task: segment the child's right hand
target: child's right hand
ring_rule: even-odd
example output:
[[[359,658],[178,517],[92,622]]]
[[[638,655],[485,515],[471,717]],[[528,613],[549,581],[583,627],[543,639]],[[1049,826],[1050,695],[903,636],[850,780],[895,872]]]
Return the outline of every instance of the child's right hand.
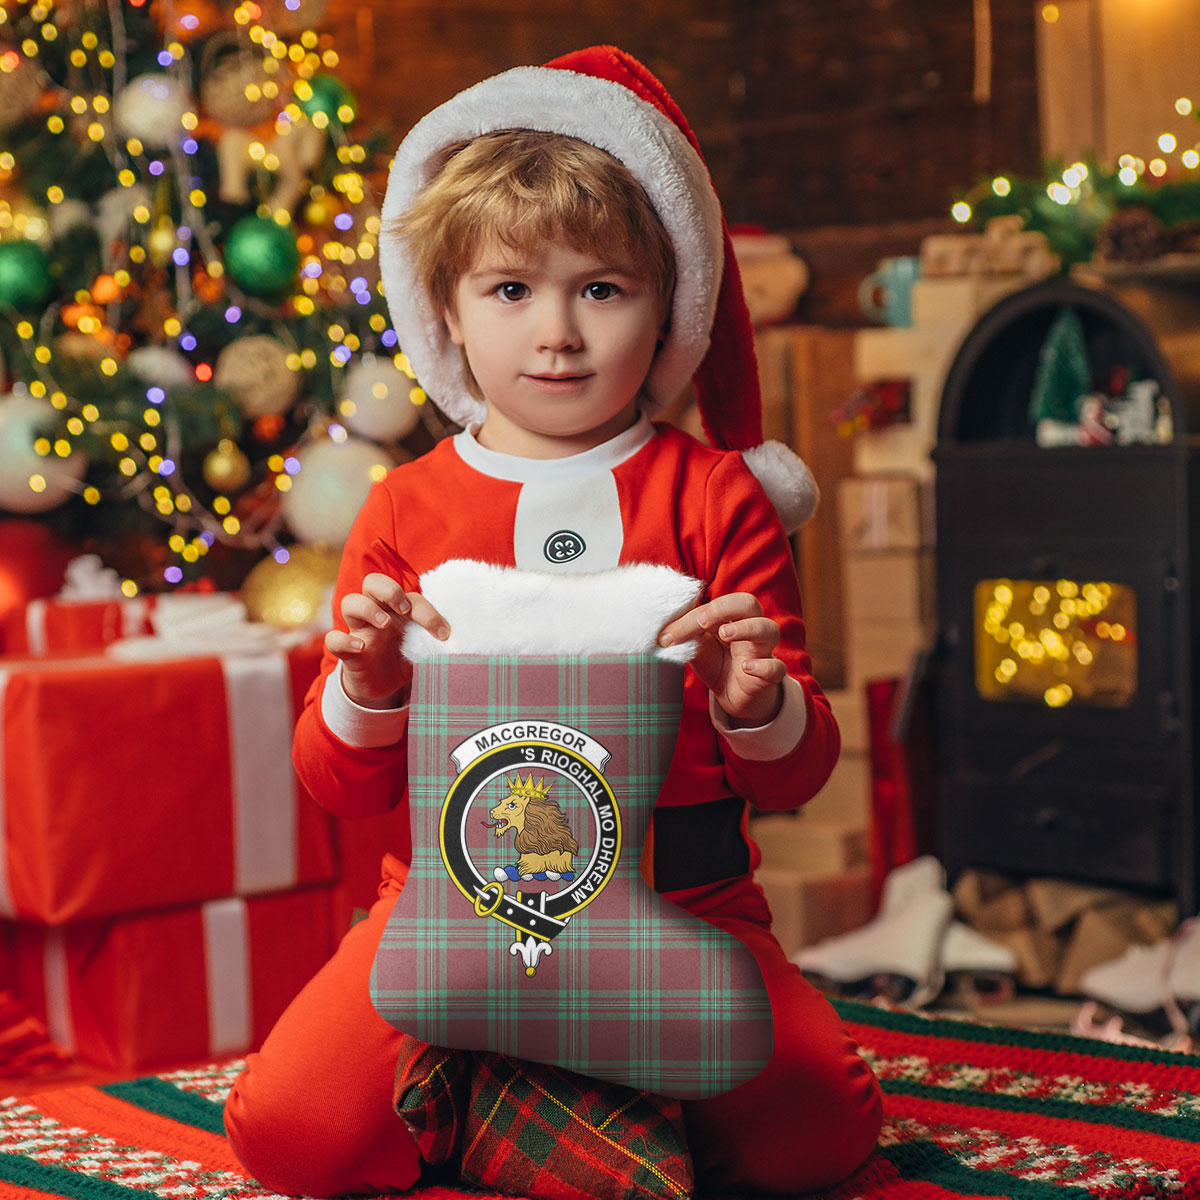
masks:
[[[411,668],[400,652],[400,643],[406,625],[412,620],[442,641],[449,636],[449,628],[445,620],[419,592],[407,593],[399,582],[383,573],[370,573],[363,578],[362,591],[348,593],[341,599],[341,614],[347,626],[347,631],[335,628],[325,635],[324,647],[342,663],[342,684],[348,698],[365,708],[384,709],[398,707],[412,676]]]

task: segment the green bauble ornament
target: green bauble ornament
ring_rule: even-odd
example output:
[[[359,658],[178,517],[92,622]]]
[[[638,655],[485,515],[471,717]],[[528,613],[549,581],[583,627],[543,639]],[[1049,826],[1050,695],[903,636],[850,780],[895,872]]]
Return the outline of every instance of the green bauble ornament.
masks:
[[[308,81],[297,84],[295,90],[296,102],[303,112],[317,124],[322,124],[314,118],[323,113],[329,123],[336,122],[343,126],[353,123],[356,113],[356,100],[353,93],[341,80],[330,74],[318,74]]]
[[[295,280],[300,265],[300,254],[294,230],[265,217],[247,216],[240,219],[232,228],[225,242],[225,262],[230,275],[245,290],[255,295],[273,296],[285,291]]]
[[[21,311],[37,308],[49,297],[52,287],[49,261],[42,248],[32,241],[15,240],[0,243],[0,308],[9,308]]]

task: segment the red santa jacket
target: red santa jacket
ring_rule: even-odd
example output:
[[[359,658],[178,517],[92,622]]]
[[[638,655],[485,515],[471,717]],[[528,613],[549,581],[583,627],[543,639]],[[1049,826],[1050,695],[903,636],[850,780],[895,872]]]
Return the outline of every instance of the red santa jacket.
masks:
[[[700,805],[727,815],[715,824],[676,819],[673,829],[698,832],[687,853],[704,848],[709,829],[729,829],[729,812],[744,835],[744,801],[762,810],[792,810],[813,796],[827,780],[839,752],[838,726],[812,673],[790,545],[769,500],[736,453],[710,450],[675,428],[644,420],[606,444],[566,459],[526,460],[486,451],[467,432],[440,443],[429,453],[390,472],[370,493],[345,546],[333,603],[339,626],[341,596],[360,589],[364,575],[375,570],[395,574],[369,547],[378,536],[395,546],[419,575],[453,558],[545,571],[591,572],[636,563],[662,564],[703,582],[705,599],[734,592],[751,592],[783,631],[776,653],[804,698],[803,736],[780,757],[761,758],[748,741],[717,731],[704,684],[688,672],[677,752],[658,801],[658,810]],[[404,736],[381,745],[351,745],[331,731],[321,711],[324,688],[339,688],[335,659],[327,653],[297,724],[293,756],[301,780],[320,803],[340,816],[379,814],[406,800],[407,750]],[[683,888],[706,878],[702,866],[664,882]],[[661,863],[671,854],[659,829],[654,861]],[[744,855],[747,871],[757,865],[757,853]],[[412,847],[396,846],[393,852],[408,860]]]

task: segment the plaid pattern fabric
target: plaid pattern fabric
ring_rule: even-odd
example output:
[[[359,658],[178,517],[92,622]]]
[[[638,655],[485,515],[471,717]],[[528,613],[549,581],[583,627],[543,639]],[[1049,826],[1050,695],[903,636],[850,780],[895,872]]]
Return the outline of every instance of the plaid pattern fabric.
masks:
[[[396,1070],[395,1108],[415,1138],[424,1161],[434,1165],[454,1161],[460,1154],[462,1127],[469,1094],[471,1062],[470,1053],[429,1046],[410,1037],[404,1037]]]
[[[604,1084],[545,1065],[523,1063],[495,1054],[471,1055],[475,1065],[466,1124],[461,1178],[465,1184],[543,1200],[639,1200],[650,1197],[683,1200],[692,1195],[693,1171],[686,1145],[681,1103],[611,1084]]]
[[[760,1072],[772,1050],[771,1016],[765,987],[753,956],[737,940],[657,896],[640,877],[640,858],[650,815],[675,748],[684,668],[645,655],[548,658],[466,657],[418,663],[409,733],[414,855],[410,876],[384,933],[372,976],[372,997],[383,1018],[428,1044],[503,1053],[656,1093],[697,1098],[729,1090]],[[546,779],[578,843],[574,880],[491,882],[495,870],[518,862],[511,832],[497,838],[489,813],[505,798],[508,779]],[[560,932],[540,914],[569,909]],[[608,757],[601,771],[588,764],[596,742]],[[532,964],[524,956],[530,944],[548,946]],[[572,739],[594,738],[590,751]]]
[[[404,1038],[397,1066],[394,1108],[414,1136],[427,1164],[454,1164],[466,1185],[546,1200],[620,1200],[651,1196],[674,1200],[692,1195],[693,1169],[687,1146],[681,1102],[593,1080],[541,1064],[523,1063],[497,1054],[447,1050]]]

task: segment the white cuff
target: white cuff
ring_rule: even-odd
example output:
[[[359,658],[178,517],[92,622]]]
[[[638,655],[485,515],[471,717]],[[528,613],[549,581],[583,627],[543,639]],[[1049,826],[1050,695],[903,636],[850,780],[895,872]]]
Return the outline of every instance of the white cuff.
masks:
[[[394,745],[406,735],[409,711],[408,705],[393,709],[377,710],[364,707],[351,700],[346,694],[342,681],[342,665],[340,661],[326,680],[321,699],[321,716],[327,728],[342,741],[357,748],[371,748]]]
[[[754,761],[772,761],[782,758],[794,750],[803,737],[807,723],[807,705],[803,686],[789,675],[783,682],[783,702],[780,710],[773,720],[764,725],[749,727],[733,727],[728,716],[711,693],[709,699],[710,715],[715,727],[738,757]]]

